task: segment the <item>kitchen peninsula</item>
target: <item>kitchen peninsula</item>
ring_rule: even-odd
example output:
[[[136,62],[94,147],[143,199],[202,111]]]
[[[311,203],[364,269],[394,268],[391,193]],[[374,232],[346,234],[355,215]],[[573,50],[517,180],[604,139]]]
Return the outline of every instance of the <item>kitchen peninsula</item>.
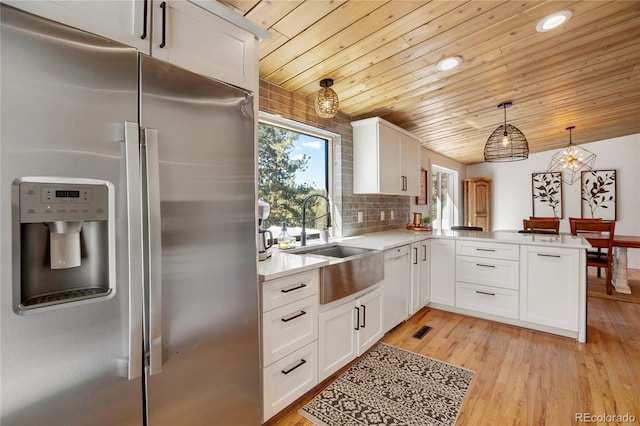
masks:
[[[389,331],[425,306],[574,338],[586,343],[586,249],[590,246],[583,238],[571,235],[523,234],[513,231],[482,232],[468,231],[448,231],[416,232],[404,230],[393,230],[333,240],[329,243],[385,251],[384,280],[374,286],[328,304],[319,304],[320,269],[329,264],[329,260],[309,254],[297,254],[293,251],[275,251],[271,259],[259,263],[261,287],[264,395],[271,395],[265,402],[265,420],[362,353]],[[274,348],[281,352],[274,354]]]

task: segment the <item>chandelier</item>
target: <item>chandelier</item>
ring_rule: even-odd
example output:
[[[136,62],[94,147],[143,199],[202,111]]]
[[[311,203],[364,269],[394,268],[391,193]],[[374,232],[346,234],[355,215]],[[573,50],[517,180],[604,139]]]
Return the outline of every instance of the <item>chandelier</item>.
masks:
[[[484,159],[488,162],[507,162],[523,160],[528,158],[529,149],[527,140],[522,132],[514,126],[506,123],[506,109],[512,105],[512,102],[504,102],[497,107],[504,109],[504,124],[500,126],[491,134],[486,143],[484,149]]]
[[[315,111],[320,118],[332,118],[338,113],[339,100],[335,91],[330,88],[333,84],[333,79],[324,79],[320,81],[320,85],[322,88],[316,95],[314,102]]]
[[[570,138],[569,145],[554,154],[548,167],[546,172],[562,172],[562,178],[565,183],[572,184],[579,179],[582,171],[588,171],[592,169],[597,156],[584,148],[572,145],[572,131],[576,126],[570,126],[565,129],[569,130]]]

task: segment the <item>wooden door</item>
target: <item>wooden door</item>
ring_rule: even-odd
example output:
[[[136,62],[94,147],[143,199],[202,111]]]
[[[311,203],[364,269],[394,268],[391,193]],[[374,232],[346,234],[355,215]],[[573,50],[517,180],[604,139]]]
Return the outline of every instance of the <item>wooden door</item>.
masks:
[[[464,224],[468,226],[477,226],[482,227],[484,231],[491,231],[491,179],[485,178],[471,178],[464,180]]]

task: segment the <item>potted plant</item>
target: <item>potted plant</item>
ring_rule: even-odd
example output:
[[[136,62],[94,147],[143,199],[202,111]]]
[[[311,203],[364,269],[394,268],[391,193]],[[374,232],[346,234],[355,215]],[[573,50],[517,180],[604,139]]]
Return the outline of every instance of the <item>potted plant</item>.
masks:
[[[432,230],[432,224],[431,226],[432,218],[431,216],[423,216],[421,220],[422,222],[422,227],[427,229],[428,230]]]

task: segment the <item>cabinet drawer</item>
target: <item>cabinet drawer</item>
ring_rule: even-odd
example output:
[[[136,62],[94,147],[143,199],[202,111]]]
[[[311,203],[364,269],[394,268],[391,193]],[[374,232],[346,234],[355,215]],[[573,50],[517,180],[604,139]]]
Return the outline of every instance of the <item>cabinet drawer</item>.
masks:
[[[519,246],[515,244],[509,244],[489,242],[458,240],[456,242],[456,254],[461,255],[510,260],[519,260]]]
[[[317,376],[317,341],[315,341],[282,359],[263,370],[263,385],[264,421],[270,418],[291,403],[310,390],[318,383]]]
[[[319,283],[319,271],[315,268],[314,270],[291,275],[278,279],[264,282],[262,285],[262,312],[266,312],[270,310],[318,293]]]
[[[519,302],[518,291],[491,287],[466,283],[456,282],[456,307],[467,309],[510,318],[518,319],[518,310]]]
[[[519,289],[519,262],[510,260],[495,259],[466,256],[456,256],[456,280],[469,283],[482,284],[492,286],[517,290]]]
[[[262,317],[263,361],[263,366],[267,366],[291,352],[317,339],[317,327],[318,305],[317,297],[314,295],[301,300],[264,313]]]

